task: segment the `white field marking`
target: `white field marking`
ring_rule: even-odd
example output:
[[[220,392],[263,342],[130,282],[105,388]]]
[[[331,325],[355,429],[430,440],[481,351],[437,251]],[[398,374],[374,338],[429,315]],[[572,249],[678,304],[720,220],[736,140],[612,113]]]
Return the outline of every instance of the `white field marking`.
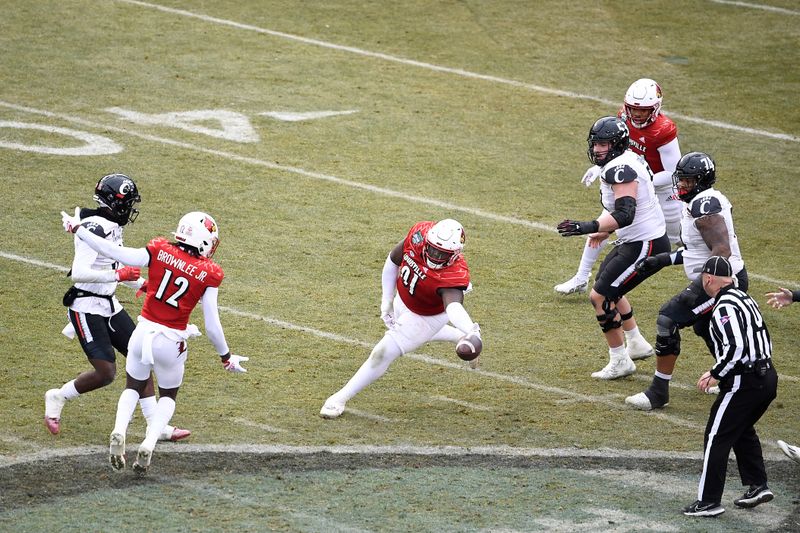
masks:
[[[242,425],[259,429],[271,433],[284,433],[288,432],[288,430],[265,424],[259,423],[249,420],[242,418],[233,418],[232,421]]]
[[[53,155],[74,156],[85,156],[108,155],[119,153],[123,151],[122,147],[113,141],[105,137],[81,131],[45,125],[11,121],[0,121],[0,128],[21,129],[30,129],[43,131],[73,138],[82,141],[83,145],[74,147],[48,146],[40,144],[28,145],[0,140],[0,148],[4,148],[22,151]]]
[[[268,117],[287,122],[293,122],[318,119],[336,116],[353,114],[358,112],[358,110],[347,110],[345,111],[328,111],[306,112],[298,112],[278,111],[257,113],[258,115]]]
[[[430,398],[437,401],[456,404],[462,407],[479,411],[491,411],[495,410],[492,407],[479,404],[472,403],[443,396],[431,396]]]
[[[153,9],[168,13],[196,19],[211,23],[259,33],[321,47],[425,69],[449,74],[522,88],[550,95],[598,102],[616,108],[620,107],[620,101],[610,101],[599,97],[550,88],[534,84],[429,63],[348,46],[340,45],[307,37],[266,29],[251,25],[205,15],[152,3],[135,0],[114,0],[116,1]],[[791,134],[777,133],[679,114],[670,111],[668,115],[685,121],[770,138],[795,142],[800,142],[800,137]]]
[[[724,0],[710,0],[711,2],[721,4],[757,9],[791,15],[800,15],[800,11],[792,10],[778,7],[760,4],[756,4],[738,1]]]
[[[391,422],[391,419],[383,416],[374,414],[364,411],[347,407],[345,407],[345,412],[350,414],[356,416],[364,418],[375,421],[384,422]]]
[[[498,222],[502,222],[555,233],[555,227],[550,225],[496,214],[483,210],[459,206],[454,204],[420,196],[410,195],[403,192],[353,181],[326,174],[310,171],[301,168],[277,164],[272,162],[223,151],[210,149],[184,142],[142,133],[127,129],[91,121],[72,116],[21,106],[0,100],[0,106],[16,110],[72,122],[93,128],[125,134],[145,140],[186,149],[239,162],[263,167],[275,170],[297,174],[309,178],[329,182],[386,196],[398,198],[404,200],[428,205],[446,210],[463,212]]]
[[[118,107],[111,107],[104,110],[110,113],[115,114],[124,119],[142,125],[156,125],[176,128],[217,138],[242,143],[255,143],[260,141],[260,136],[251,125],[249,117],[237,112],[219,109],[203,110],[194,110],[182,112],[172,112],[160,114],[151,114],[143,113]],[[204,124],[214,120],[219,124],[220,128],[211,128]]]
[[[604,394],[593,396],[599,401],[607,401],[611,400],[621,402],[619,403],[624,403],[625,394],[612,393],[610,394]],[[580,403],[579,399],[569,398],[552,401],[552,403],[556,405],[566,405]]]
[[[67,273],[70,269],[63,266],[45,262],[34,259],[28,258],[14,254],[4,252],[0,251],[0,256],[7,259],[24,263],[28,264],[47,268]]]
[[[12,434],[0,433],[0,441],[13,445],[18,446],[27,450],[38,452],[44,450],[48,448],[37,443],[29,440],[24,439]]]
[[[172,486],[176,486],[197,493],[205,500],[210,500],[216,502],[226,500],[233,503],[237,509],[245,506],[255,509],[267,508],[271,510],[276,510],[300,523],[290,525],[300,531],[310,530],[337,533],[370,533],[371,531],[344,524],[327,518],[328,514],[324,513],[309,514],[281,505],[275,505],[268,494],[254,497],[219,489],[209,486],[207,482],[183,480],[178,481],[174,479],[162,478],[161,481]]]

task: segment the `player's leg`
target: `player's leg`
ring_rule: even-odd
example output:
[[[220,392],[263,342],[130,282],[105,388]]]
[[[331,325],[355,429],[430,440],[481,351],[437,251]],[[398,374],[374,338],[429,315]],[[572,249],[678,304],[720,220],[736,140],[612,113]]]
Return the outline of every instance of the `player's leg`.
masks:
[[[583,251],[577,272],[572,278],[553,287],[555,291],[562,294],[581,293],[586,292],[588,287],[588,283],[593,266],[599,257],[601,251],[607,243],[608,239],[604,240],[598,247],[590,247],[588,237],[585,242]]]
[[[75,398],[82,394],[105,386],[113,382],[116,374],[115,353],[109,335],[107,317],[77,312],[70,310],[68,314],[77,335],[82,348],[92,366],[92,370],[82,373],[75,379],[69,381],[60,387],[48,390],[45,395],[45,424],[50,433],[55,434],[60,432],[61,412],[66,402]]]

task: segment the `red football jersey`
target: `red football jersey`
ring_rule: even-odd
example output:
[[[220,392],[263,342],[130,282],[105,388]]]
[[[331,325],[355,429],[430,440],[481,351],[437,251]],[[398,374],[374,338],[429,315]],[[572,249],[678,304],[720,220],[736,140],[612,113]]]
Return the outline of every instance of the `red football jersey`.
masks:
[[[664,170],[658,148],[667,144],[677,137],[677,127],[674,122],[662,113],[660,113],[654,122],[646,127],[641,129],[635,127],[626,116],[625,120],[630,132],[630,148],[636,153],[644,156],[653,173],[657,173]],[[624,114],[624,108],[618,112],[618,117],[622,118]]]
[[[436,222],[430,221],[416,223],[411,229],[403,242],[403,255],[396,284],[398,293],[405,305],[412,311],[418,314],[427,316],[439,314],[445,311],[441,296],[436,291],[441,288],[455,288],[466,289],[470,281],[469,269],[462,254],[452,265],[439,269],[432,269],[428,268],[422,254],[427,232]]]
[[[149,320],[181,331],[186,328],[192,311],[208,287],[218,287],[225,276],[220,266],[208,258],[193,256],[164,238],[155,238],[148,243],[146,247],[150,255],[147,292],[142,311],[142,316]]]

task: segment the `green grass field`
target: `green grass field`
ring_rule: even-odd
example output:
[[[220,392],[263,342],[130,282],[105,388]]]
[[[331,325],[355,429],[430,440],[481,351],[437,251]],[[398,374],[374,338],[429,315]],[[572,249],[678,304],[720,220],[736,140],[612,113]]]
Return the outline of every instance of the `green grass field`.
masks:
[[[218,1],[45,0],[6,3],[0,22],[3,86],[0,96],[0,340],[5,357],[0,369],[0,524],[2,530],[134,530],[142,523],[149,500],[161,510],[151,530],[343,531],[758,530],[798,528],[798,472],[774,445],[777,438],[800,444],[800,305],[777,311],[766,307],[763,294],[779,285],[798,288],[797,200],[800,196],[800,51],[800,12],[795,1],[770,0],[770,5],[715,1],[582,2],[528,1],[361,2]],[[716,521],[688,520],[678,510],[695,499],[704,424],[713,399],[696,391],[693,384],[712,362],[701,341],[686,331],[668,408],[652,414],[627,409],[623,398],[647,387],[656,361],[642,360],[635,376],[607,383],[589,377],[607,362],[605,344],[585,296],[559,297],[551,288],[574,274],[583,240],[559,238],[553,227],[563,218],[590,219],[598,213],[597,189],[582,186],[588,128],[598,117],[614,113],[630,83],[641,76],[656,79],[665,91],[664,111],[678,123],[681,151],[704,150],[717,160],[718,187],[730,198],[752,286],[771,331],[780,378],[778,398],[758,426],[777,500],[750,512],[732,509],[741,488],[732,462],[724,503],[729,511]],[[66,404],[60,436],[51,437],[42,425],[43,393],[90,368],[78,345],[59,334],[67,320],[61,301],[72,256],[72,240],[61,230],[60,211],[90,205],[96,179],[113,170],[131,175],[142,191],[141,217],[125,231],[128,246],[143,246],[151,237],[170,234],[182,213],[204,209],[218,220],[222,241],[215,257],[227,272],[220,296],[222,322],[232,350],[251,357],[244,376],[224,373],[207,338],[194,340],[173,423],[193,430],[191,441],[157,447],[151,479],[111,475],[104,452],[124,379]],[[448,345],[432,344],[394,363],[386,375],[347,404],[351,411],[333,422],[317,417],[321,403],[356,371],[384,330],[379,318],[380,271],[388,252],[417,220],[451,218],[464,224],[474,288],[465,305],[482,327],[486,347],[479,371],[467,370]],[[661,272],[630,295],[640,327],[652,343],[658,307],[687,284],[681,267]],[[141,303],[123,286],[118,295],[134,317]],[[128,441],[137,444],[145,429],[139,416]]]

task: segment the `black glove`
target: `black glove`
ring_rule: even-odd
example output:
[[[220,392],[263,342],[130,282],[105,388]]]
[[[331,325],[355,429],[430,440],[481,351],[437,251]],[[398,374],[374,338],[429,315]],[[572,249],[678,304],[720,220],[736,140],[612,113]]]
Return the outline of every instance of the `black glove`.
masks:
[[[558,231],[563,237],[595,233],[599,231],[599,222],[596,220],[582,222],[565,219],[556,227]]]
[[[649,276],[658,272],[663,268],[672,264],[672,261],[669,253],[661,253],[641,259],[636,263],[635,268],[636,273],[645,276]]]

